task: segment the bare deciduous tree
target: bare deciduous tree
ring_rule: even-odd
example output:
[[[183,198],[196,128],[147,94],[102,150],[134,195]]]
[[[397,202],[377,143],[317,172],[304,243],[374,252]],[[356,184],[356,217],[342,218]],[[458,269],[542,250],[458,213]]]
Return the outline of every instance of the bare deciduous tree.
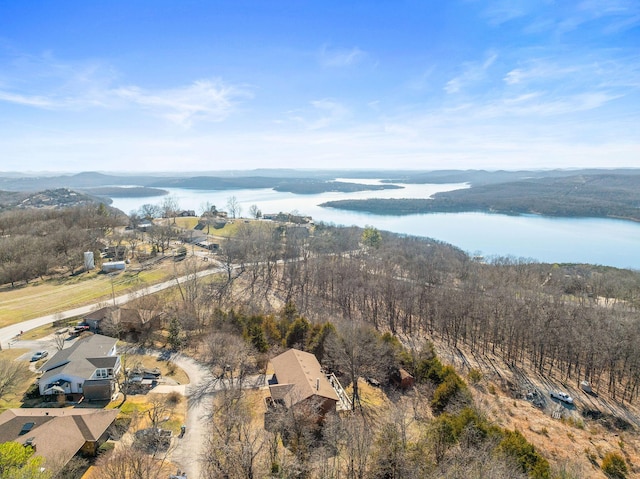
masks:
[[[258,457],[266,442],[266,433],[252,424],[252,407],[241,389],[235,387],[223,390],[215,400],[212,413],[211,428],[207,446],[207,452],[202,458],[205,479],[212,479],[222,477],[232,479],[252,479],[265,476],[259,468]]]
[[[227,389],[242,387],[248,373],[255,368],[255,363],[253,358],[252,349],[243,338],[233,334],[222,332],[213,332],[205,339],[206,359],[212,371],[217,387],[221,387]]]
[[[229,215],[233,218],[240,217],[242,212],[242,208],[240,204],[235,196],[232,196],[227,199],[227,207]]]
[[[141,450],[130,447],[121,447],[114,450],[110,453],[100,457],[96,463],[95,471],[92,477],[96,479],[112,479],[116,478],[137,479],[158,479],[168,477],[171,469],[168,463],[162,458],[153,457]]]
[[[249,213],[254,219],[258,219],[262,217],[262,213],[258,206],[256,204],[252,204],[249,209]]]
[[[377,376],[384,374],[389,365],[389,361],[393,362],[393,358],[389,354],[387,346],[379,340],[374,331],[366,325],[353,323],[349,324],[344,323],[338,329],[338,333],[330,334],[326,342],[326,351],[329,362],[336,366],[336,368],[347,376],[353,385],[352,404],[354,409],[360,406],[360,398],[358,384],[358,377]]]
[[[4,358],[0,358],[0,398],[4,397],[8,394],[16,390],[20,383],[25,380],[28,375],[24,366],[19,362]]]
[[[179,210],[179,206],[178,199],[174,196],[166,196],[163,200],[161,207],[162,213],[164,218],[169,218],[173,217],[175,222],[175,217]]]

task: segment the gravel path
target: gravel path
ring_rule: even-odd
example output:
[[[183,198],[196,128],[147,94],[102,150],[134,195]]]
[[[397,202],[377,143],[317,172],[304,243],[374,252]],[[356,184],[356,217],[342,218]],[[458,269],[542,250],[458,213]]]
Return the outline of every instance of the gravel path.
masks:
[[[213,393],[198,395],[199,388],[211,381],[211,376],[206,368],[191,358],[178,354],[170,358],[174,363],[185,371],[190,380],[185,392],[188,400],[188,408],[186,418],[186,434],[181,438],[177,438],[177,447],[172,453],[172,461],[178,465],[182,471],[186,472],[188,478],[199,479],[201,474],[200,459],[204,449],[207,433],[206,426],[206,418],[211,409]]]

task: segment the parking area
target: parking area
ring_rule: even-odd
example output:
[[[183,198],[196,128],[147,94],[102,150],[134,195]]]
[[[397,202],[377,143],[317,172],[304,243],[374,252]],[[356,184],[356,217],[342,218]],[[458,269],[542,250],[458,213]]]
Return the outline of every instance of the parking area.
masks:
[[[34,371],[43,364],[60,349],[65,349],[73,344],[77,338],[72,338],[65,334],[61,335],[54,333],[38,339],[20,339],[20,335],[9,343],[10,348],[28,350],[16,359],[26,361],[30,363],[30,369]],[[36,353],[41,353],[41,357],[35,358]]]

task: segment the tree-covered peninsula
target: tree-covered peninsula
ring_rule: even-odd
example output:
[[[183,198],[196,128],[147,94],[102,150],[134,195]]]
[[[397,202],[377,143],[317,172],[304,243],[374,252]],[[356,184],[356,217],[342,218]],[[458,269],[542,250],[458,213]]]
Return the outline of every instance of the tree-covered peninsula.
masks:
[[[424,198],[345,200],[326,202],[320,206],[385,215],[401,215],[444,212],[469,212],[473,211],[516,215],[521,214],[534,214],[561,217],[590,217],[617,218],[636,221],[640,221],[640,172],[631,171],[626,175],[597,174],[589,175],[579,175],[561,178],[542,178],[476,186],[470,188],[438,193],[431,198]]]

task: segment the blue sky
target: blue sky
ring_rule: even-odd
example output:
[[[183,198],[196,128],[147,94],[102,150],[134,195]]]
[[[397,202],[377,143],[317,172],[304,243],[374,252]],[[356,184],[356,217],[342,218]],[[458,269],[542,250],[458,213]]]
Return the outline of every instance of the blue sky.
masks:
[[[640,3],[636,0],[532,0],[244,1],[38,1],[0,0],[0,171],[203,171],[261,168],[391,168],[422,169],[479,168],[640,167]]]

